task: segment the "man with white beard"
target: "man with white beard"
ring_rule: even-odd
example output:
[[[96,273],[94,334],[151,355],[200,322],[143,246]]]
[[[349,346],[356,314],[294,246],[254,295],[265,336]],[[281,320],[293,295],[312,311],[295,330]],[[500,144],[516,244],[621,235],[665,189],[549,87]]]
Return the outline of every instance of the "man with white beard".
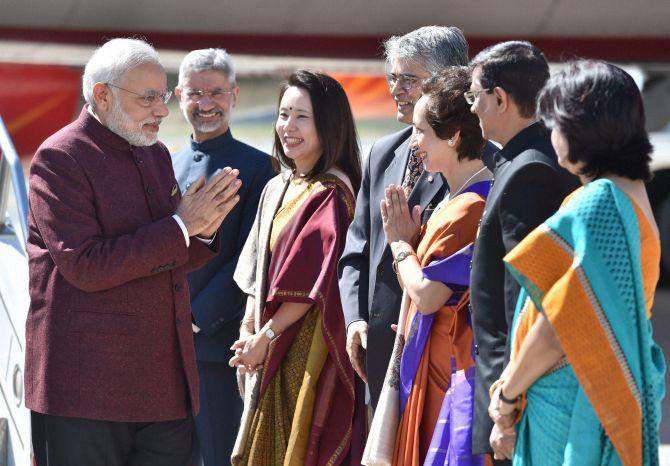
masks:
[[[246,298],[233,279],[240,252],[253,224],[262,189],[273,174],[271,159],[268,155],[233,138],[229,125],[231,113],[236,103],[239,90],[232,61],[224,49],[209,49],[191,51],[182,61],[179,72],[179,81],[175,91],[184,117],[191,124],[193,131],[186,148],[172,157],[176,178],[183,192],[202,175],[207,180],[225,165],[238,169],[242,187],[238,193],[240,201],[220,227],[219,236],[225,239],[217,256],[204,267],[189,274],[188,278],[194,326],[194,338],[200,385],[201,412],[195,417],[196,434],[204,466],[228,465],[242,415],[243,405],[237,386],[236,369],[229,367],[228,361],[232,354],[230,348],[238,337],[241,318],[244,313]]]
[[[226,167],[206,184],[203,178],[195,181],[182,198],[175,179],[167,149],[156,140],[162,119],[168,115],[167,102],[171,94],[157,53],[148,43],[133,39],[112,39],[97,50],[84,68],[83,91],[86,104],[77,120],[48,138],[39,148],[31,164],[28,251],[31,302],[26,324],[26,404],[32,411],[32,441],[37,464],[53,466],[128,465],[188,466],[195,463],[192,414],[199,410],[198,382],[185,273],[203,265],[219,251],[218,227],[239,200],[237,170]]]

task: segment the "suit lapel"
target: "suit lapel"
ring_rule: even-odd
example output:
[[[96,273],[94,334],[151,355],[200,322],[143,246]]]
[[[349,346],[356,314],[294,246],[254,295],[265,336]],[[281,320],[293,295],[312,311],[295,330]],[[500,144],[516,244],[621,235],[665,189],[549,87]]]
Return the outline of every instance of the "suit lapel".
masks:
[[[410,194],[408,201],[409,206],[420,205],[423,212],[429,205],[429,204],[437,194],[444,183],[440,174],[438,173],[431,173],[424,171],[419,178],[414,188]],[[429,207],[433,208],[436,206],[431,206]]]
[[[399,185],[402,183],[406,168],[409,155],[409,137],[394,151],[394,155],[393,159],[387,168],[384,173],[384,190],[388,185],[393,184]]]

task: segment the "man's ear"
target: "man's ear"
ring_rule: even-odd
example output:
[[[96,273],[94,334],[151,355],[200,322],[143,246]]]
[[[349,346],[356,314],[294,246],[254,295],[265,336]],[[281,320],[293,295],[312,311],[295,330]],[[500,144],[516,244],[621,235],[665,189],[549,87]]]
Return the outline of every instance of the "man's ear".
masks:
[[[93,85],[93,99],[95,103],[96,109],[106,112],[110,110],[112,105],[112,100],[111,89],[105,83],[98,82]]]
[[[493,93],[496,99],[498,113],[503,113],[507,111],[509,107],[510,103],[510,97],[508,93],[502,88],[498,86],[493,88]]]
[[[181,89],[179,86],[175,86],[174,93],[175,96],[178,101],[181,101]]]
[[[236,106],[237,100],[239,93],[239,88],[236,84],[233,89],[232,102],[232,106],[233,108]]]

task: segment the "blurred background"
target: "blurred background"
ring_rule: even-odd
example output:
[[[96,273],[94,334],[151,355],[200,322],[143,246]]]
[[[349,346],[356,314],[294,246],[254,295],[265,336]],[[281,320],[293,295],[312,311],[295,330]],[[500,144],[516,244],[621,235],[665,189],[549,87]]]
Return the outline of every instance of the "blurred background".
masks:
[[[460,27],[468,38],[471,56],[490,44],[509,39],[528,39],[544,51],[554,70],[567,60],[579,57],[604,59],[623,66],[634,77],[643,94],[647,113],[647,124],[655,148],[653,165],[656,177],[648,187],[662,235],[664,283],[670,283],[670,162],[670,2],[666,0],[589,0],[517,0],[513,1],[407,0],[272,0],[191,0],[187,2],[119,0],[0,0],[0,114],[26,167],[36,148],[46,137],[74,119],[82,107],[80,79],[84,65],[96,47],[112,37],[143,37],[158,49],[169,75],[170,87],[176,84],[178,67],[183,55],[194,48],[221,47],[228,50],[236,66],[240,96],[230,124],[234,136],[267,152],[271,150],[279,82],[297,67],[328,72],[342,83],[351,101],[365,157],[374,139],[402,128],[395,120],[394,104],[387,89],[380,43],[390,35],[400,35],[423,25],[454,25]],[[169,105],[170,114],[161,127],[160,137],[173,152],[187,144],[190,130],[173,97]],[[655,336],[670,357],[670,290],[658,287],[655,309]],[[663,443],[670,444],[670,401],[666,399],[661,437]],[[670,466],[670,450],[664,449],[663,461]]]

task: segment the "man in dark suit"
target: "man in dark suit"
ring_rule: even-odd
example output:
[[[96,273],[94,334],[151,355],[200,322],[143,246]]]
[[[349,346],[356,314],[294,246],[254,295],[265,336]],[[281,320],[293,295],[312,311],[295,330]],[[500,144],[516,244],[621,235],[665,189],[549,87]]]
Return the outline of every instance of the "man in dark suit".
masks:
[[[537,94],[549,77],[548,65],[542,53],[528,42],[515,41],[498,44],[482,51],[472,61],[472,80],[471,89],[466,98],[479,118],[484,137],[500,144],[502,148],[489,162],[494,176],[474,249],[471,278],[471,307],[475,339],[476,369],[475,419],[473,441],[473,453],[490,452],[492,444],[497,457],[504,460],[507,456],[501,453],[514,443],[513,432],[500,432],[497,428],[492,432],[492,423],[487,412],[490,403],[489,388],[500,376],[509,357],[509,332],[519,293],[519,286],[505,268],[502,258],[532,230],[556,211],[565,197],[578,186],[578,180],[559,166],[550,139],[550,133],[535,116],[535,102]]]
[[[200,385],[201,411],[195,418],[197,439],[205,466],[221,466],[230,464],[230,456],[238,430],[243,406],[237,387],[236,370],[227,364],[231,354],[230,348],[239,335],[239,324],[244,311],[246,297],[232,279],[240,253],[254,220],[261,192],[273,173],[270,156],[233,138],[229,126],[229,120],[239,92],[231,59],[224,49],[205,49],[190,52],[181,63],[178,84],[175,91],[185,118],[191,124],[193,131],[187,147],[171,157],[176,177],[183,192],[202,175],[208,180],[218,169],[228,166],[238,169],[242,185],[238,193],[240,200],[219,228],[219,236],[225,239],[217,256],[202,268],[189,274],[188,278],[194,326],[194,338]]]
[[[396,276],[392,269],[392,256],[384,235],[380,213],[380,203],[389,184],[401,184],[410,192],[409,204],[422,206],[424,221],[429,216],[434,206],[444,197],[447,186],[441,175],[423,172],[420,161],[409,150],[412,127],[382,138],[374,144],[365,163],[361,188],[358,194],[354,220],[348,232],[345,249],[339,264],[339,284],[347,328],[347,350],[353,366],[360,377],[368,383],[373,407],[378,400],[393,346],[394,334],[390,325],[397,323],[400,306],[401,290]],[[421,95],[422,80],[451,66],[468,64],[468,44],[459,28],[430,26],[418,29],[400,37],[392,37],[384,43],[390,90],[397,105],[397,120],[411,125],[414,105]]]
[[[200,178],[181,198],[167,149],[157,141],[159,125],[168,112],[166,104],[170,96],[166,74],[154,49],[142,40],[113,39],[97,50],[84,68],[83,91],[87,104],[77,120],[48,138],[37,151],[30,169],[30,208],[28,241],[30,306],[26,324],[26,404],[32,411],[33,445],[38,465],[56,466],[125,465],[193,465],[195,458],[191,412],[199,411],[198,385],[185,272],[200,266],[215,255],[219,241],[213,237],[222,221],[237,201],[235,171],[227,168],[205,185]]]

